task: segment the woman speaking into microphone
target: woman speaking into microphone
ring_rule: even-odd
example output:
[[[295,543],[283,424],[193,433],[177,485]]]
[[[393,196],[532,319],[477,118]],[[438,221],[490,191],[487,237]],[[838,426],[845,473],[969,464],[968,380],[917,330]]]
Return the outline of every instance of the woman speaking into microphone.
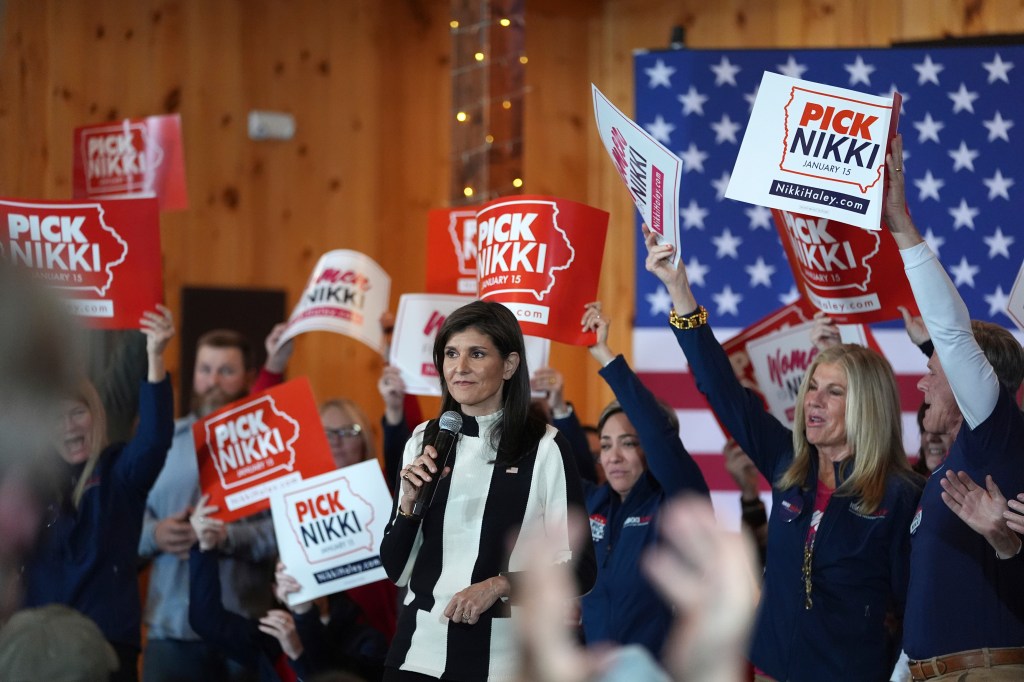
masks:
[[[381,547],[381,559],[390,578],[400,586],[409,586],[387,661],[384,680],[448,679],[453,680],[513,679],[519,669],[512,607],[517,599],[517,572],[526,567],[523,552],[517,551],[528,535],[543,534],[553,563],[571,562],[580,595],[591,589],[597,572],[590,536],[570,539],[567,518],[571,506],[584,511],[582,487],[568,444],[554,428],[529,415],[530,389],[522,332],[513,314],[501,304],[477,301],[458,309],[447,318],[435,340],[432,359],[441,379],[442,413],[453,412],[462,417],[461,431],[451,438],[442,431],[454,414],[419,425],[406,445],[401,472],[401,487]]]

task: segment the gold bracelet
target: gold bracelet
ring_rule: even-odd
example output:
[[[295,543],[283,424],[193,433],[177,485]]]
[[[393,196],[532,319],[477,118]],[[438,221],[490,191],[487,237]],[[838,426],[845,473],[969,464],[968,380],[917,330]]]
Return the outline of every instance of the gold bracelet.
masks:
[[[700,305],[694,313],[686,316],[682,316],[678,315],[674,308],[670,309],[669,323],[674,327],[681,330],[688,330],[697,328],[706,324],[708,319],[708,313],[704,306]]]
[[[419,520],[414,515],[406,512],[399,507],[397,510],[398,517],[399,516],[415,520]]]

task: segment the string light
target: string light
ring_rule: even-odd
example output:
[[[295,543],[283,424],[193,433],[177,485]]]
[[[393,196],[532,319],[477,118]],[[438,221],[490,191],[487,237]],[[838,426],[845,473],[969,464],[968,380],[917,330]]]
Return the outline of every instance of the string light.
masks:
[[[450,23],[450,27],[453,29],[457,29],[459,26],[459,21],[455,20],[451,20]]]
[[[503,18],[499,20],[499,24],[503,27],[508,27],[511,25],[511,21],[507,18]]]
[[[463,191],[464,196],[468,197],[472,197],[474,193],[474,191],[472,187],[466,186]]]
[[[456,115],[456,117],[457,121],[461,122],[465,122],[467,121],[469,117],[467,113],[463,111],[459,111]]]
[[[473,57],[477,60],[476,61],[480,62],[484,61],[485,57],[484,53],[480,52],[476,52]]]
[[[528,63],[528,58],[524,55],[519,57],[519,62],[524,65]]]
[[[502,103],[502,107],[507,110],[511,109],[512,105],[511,101],[506,99]]]
[[[523,180],[520,178],[514,178],[512,182],[513,187],[517,188],[521,188],[523,185]]]
[[[490,134],[486,135],[485,140],[487,144],[492,144],[494,141],[494,136]]]

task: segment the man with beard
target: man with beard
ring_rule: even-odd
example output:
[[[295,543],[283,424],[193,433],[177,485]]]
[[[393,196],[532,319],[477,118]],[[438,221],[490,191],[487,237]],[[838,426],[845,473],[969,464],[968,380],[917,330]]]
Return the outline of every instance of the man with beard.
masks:
[[[291,341],[277,348],[285,324],[278,324],[266,339],[267,360],[254,383],[253,352],[247,339],[237,332],[226,330],[209,331],[198,340],[190,414],[176,421],[173,440],[164,468],[148,496],[146,516],[139,548],[140,557],[153,560],[144,614],[148,635],[143,667],[144,682],[165,682],[248,679],[244,671],[234,670],[191,629],[188,622],[189,574],[189,550],[197,539],[188,518],[200,496],[197,461],[191,426],[199,419],[253,392],[264,390],[280,383],[292,350]],[[226,525],[217,547],[224,557],[219,563],[225,607],[244,616],[259,617],[272,607],[271,584],[277,550],[270,513],[264,513]]]

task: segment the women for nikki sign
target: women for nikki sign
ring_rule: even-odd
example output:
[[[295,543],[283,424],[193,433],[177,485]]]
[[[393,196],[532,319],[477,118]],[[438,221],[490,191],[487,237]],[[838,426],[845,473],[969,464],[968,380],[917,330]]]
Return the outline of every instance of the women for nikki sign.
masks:
[[[289,320],[287,328],[282,337],[281,344],[300,334],[311,331],[325,331],[338,333],[357,339],[380,353],[383,349],[383,335],[380,323],[381,316],[387,311],[390,295],[390,277],[373,259],[361,253],[350,250],[334,250],[322,255],[304,291]]]
[[[28,269],[36,278],[57,290],[73,312],[89,326],[108,329],[136,329],[141,315],[163,300],[160,252],[159,216],[155,198],[83,202],[53,202],[0,200],[0,256],[15,266]]]
[[[193,428],[202,492],[210,496],[210,504],[220,507],[215,517],[229,522],[268,509],[270,496],[275,490],[334,469],[334,465],[308,380],[302,377],[231,404],[194,423]]]
[[[725,195],[729,198],[762,206],[807,214],[872,230],[880,229],[884,188],[883,170],[890,140],[894,137],[902,99],[896,92],[891,99],[765,72]]]
[[[288,573],[298,581],[302,589],[288,596],[289,604],[295,604],[387,578],[380,559],[380,543],[393,504],[379,466],[374,459],[329,472],[276,491],[270,501],[278,550]]]

